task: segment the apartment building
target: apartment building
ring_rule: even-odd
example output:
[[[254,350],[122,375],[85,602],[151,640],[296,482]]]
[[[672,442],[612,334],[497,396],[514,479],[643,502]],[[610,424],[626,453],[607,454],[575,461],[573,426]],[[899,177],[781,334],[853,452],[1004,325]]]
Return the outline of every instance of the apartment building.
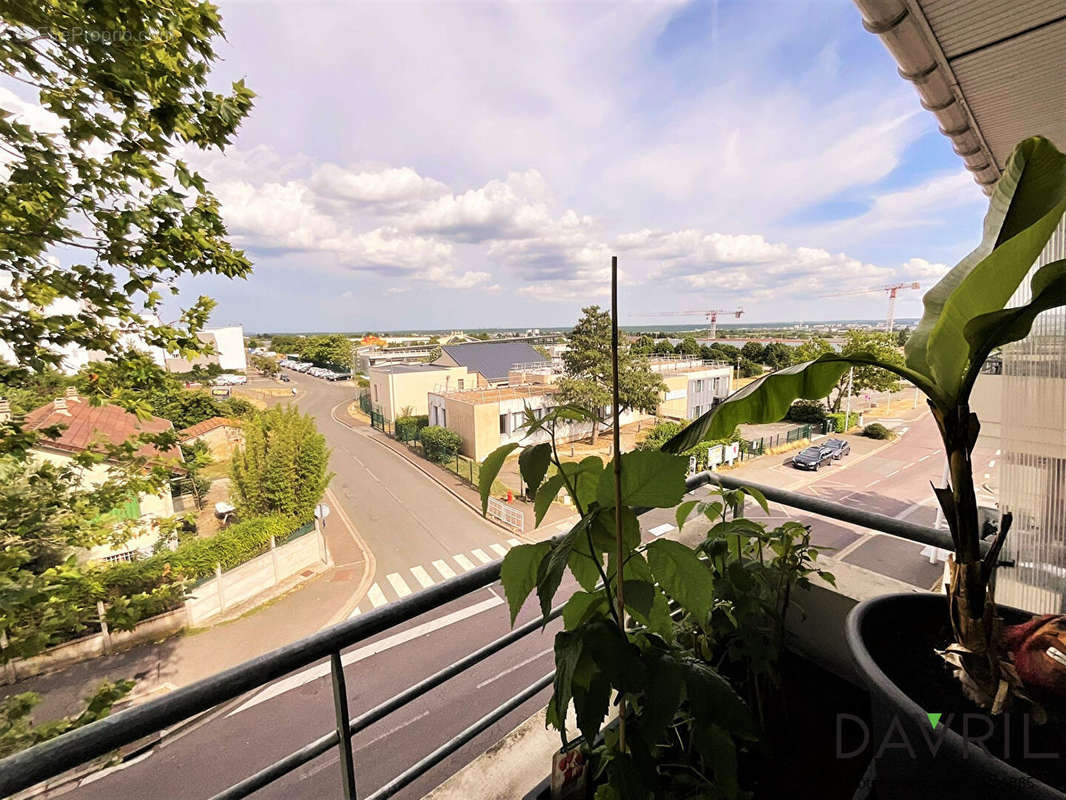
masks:
[[[540,353],[526,341],[480,341],[469,343],[442,346],[441,356],[432,363],[448,367],[464,367],[477,377],[477,387],[507,386],[509,373],[514,365],[540,362],[544,360]]]
[[[188,359],[181,357],[166,357],[166,368],[169,372],[182,373],[191,371],[194,366],[206,367],[216,363],[222,370],[242,373],[247,370],[247,364],[244,340],[243,327],[238,325],[203,330],[197,335],[201,341],[211,346],[213,352]]]
[[[427,397],[430,392],[437,389],[461,391],[477,385],[477,377],[470,374],[465,367],[450,367],[433,364],[396,364],[371,365],[369,372],[371,409],[375,412],[382,414],[386,422],[393,423],[408,408],[413,415],[424,415],[428,413]]]
[[[696,419],[730,394],[732,382],[732,369],[730,365],[703,361],[697,358],[678,357],[653,357],[650,361],[651,369],[660,374],[666,386],[666,390],[657,410],[658,416],[680,419]]]

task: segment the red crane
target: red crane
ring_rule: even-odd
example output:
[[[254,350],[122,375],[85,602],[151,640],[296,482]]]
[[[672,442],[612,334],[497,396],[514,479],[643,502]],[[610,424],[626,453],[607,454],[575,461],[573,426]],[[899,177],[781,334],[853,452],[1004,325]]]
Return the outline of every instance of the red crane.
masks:
[[[739,319],[744,312],[742,308],[738,308],[734,310],[726,309],[692,310],[686,311],[657,312],[641,314],[635,315],[641,317],[655,317],[686,316],[701,315],[705,317],[710,324],[710,338],[716,338],[717,328],[717,320],[719,314],[729,314]]]
[[[894,325],[894,310],[898,291],[903,290],[916,290],[921,288],[919,282],[908,282],[893,285],[819,295],[822,297],[839,297],[874,293],[881,292],[888,292],[889,296],[889,300],[888,311],[886,319],[886,327],[887,331],[892,332]]]

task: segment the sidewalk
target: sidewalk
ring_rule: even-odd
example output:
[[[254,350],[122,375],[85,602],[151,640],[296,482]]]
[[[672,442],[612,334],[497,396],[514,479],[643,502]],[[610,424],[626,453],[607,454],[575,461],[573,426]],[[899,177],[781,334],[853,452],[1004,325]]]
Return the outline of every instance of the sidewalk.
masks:
[[[39,693],[41,701],[32,714],[36,722],[47,721],[82,710],[82,702],[101,682],[129,678],[137,680],[131,696],[147,700],[208,676],[313,633],[345,617],[368,587],[373,560],[339,513],[331,514],[324,532],[333,566],[287,593],[249,611],[245,616],[155,643],[75,664],[64,670],[23,680],[3,688],[4,695],[30,691]],[[333,508],[339,505],[326,499]]]

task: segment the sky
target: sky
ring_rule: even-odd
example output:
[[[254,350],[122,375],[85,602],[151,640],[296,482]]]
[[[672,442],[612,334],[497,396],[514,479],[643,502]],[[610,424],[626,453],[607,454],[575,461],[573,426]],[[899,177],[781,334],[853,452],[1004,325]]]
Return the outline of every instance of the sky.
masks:
[[[252,113],[227,152],[193,157],[221,202],[230,237],[255,263],[249,280],[183,279],[182,298],[207,294],[219,301],[212,323],[243,324],[248,331],[343,331],[497,327],[518,328],[572,324],[584,305],[608,303],[610,256],[619,258],[622,323],[696,323],[702,318],[641,316],[672,311],[744,308],[743,322],[884,317],[886,293],[826,295],[915,280],[925,289],[978,242],[986,200],[877,37],[866,32],[852,0],[703,0],[699,2],[359,2],[220,3],[226,35],[211,82],[219,89],[242,77],[257,96]],[[921,316],[920,291],[902,292],[897,317]]]

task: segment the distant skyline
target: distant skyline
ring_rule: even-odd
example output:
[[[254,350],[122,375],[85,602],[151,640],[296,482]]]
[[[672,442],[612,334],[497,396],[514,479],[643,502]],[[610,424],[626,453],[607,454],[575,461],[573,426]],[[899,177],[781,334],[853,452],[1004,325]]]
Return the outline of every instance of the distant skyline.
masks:
[[[181,302],[206,293],[219,301],[212,325],[241,323],[249,330],[347,330],[477,327],[523,328],[574,324],[583,305],[606,304],[610,255],[620,258],[622,321],[641,313],[744,306],[744,322],[884,317],[884,293],[828,299],[827,293],[919,280],[923,291],[900,293],[897,316],[921,316],[920,295],[978,241],[986,200],[878,39],[865,31],[852,0],[702,2],[588,3],[220,3],[226,34],[212,81],[219,90],[240,77],[257,93],[254,110],[227,153],[193,157],[219,198],[231,236],[256,265],[248,281],[183,277]],[[0,83],[5,106],[33,99],[26,87]]]

